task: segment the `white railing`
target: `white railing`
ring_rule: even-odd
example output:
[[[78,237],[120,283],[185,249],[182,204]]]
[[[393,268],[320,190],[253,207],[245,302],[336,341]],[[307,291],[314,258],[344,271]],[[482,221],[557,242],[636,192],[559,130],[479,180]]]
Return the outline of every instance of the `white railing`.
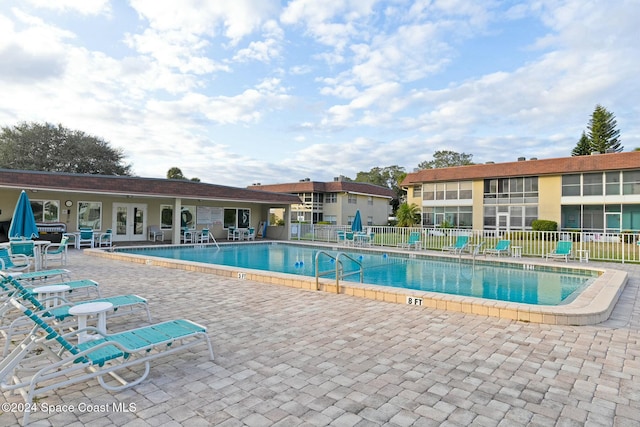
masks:
[[[421,236],[420,246],[424,249],[439,250],[444,246],[451,246],[459,235],[468,235],[472,244],[484,243],[484,248],[493,248],[498,240],[507,239],[511,241],[511,247],[520,246],[523,256],[543,257],[554,250],[559,240],[569,240],[573,242],[573,256],[584,255],[587,251],[589,259],[595,260],[621,262],[640,262],[640,234],[632,233],[604,233],[569,231],[552,232],[540,231],[511,231],[498,233],[494,230],[442,229],[415,227],[363,226],[364,231],[374,237],[370,240],[373,246],[398,247],[408,241],[411,232],[419,232]],[[338,243],[337,230],[350,231],[350,226],[323,225],[296,223],[292,225],[292,240],[299,240]]]

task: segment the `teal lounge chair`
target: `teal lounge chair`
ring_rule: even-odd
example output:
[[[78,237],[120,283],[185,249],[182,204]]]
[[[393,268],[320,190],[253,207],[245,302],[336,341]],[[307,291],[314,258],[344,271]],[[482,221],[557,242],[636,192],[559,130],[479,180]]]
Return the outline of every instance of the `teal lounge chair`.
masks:
[[[450,246],[444,246],[441,251],[447,251],[452,252],[455,254],[461,254],[463,250],[467,248],[469,240],[469,236],[458,236],[454,245]]]
[[[19,300],[44,317],[50,317],[56,320],[58,329],[77,325],[77,319],[69,313],[69,309],[75,305],[80,304],[99,302],[107,302],[112,304],[112,311],[106,314],[108,318],[131,314],[142,310],[146,311],[148,321],[152,322],[147,300],[136,295],[124,295],[81,301],[75,304],[63,299],[62,304],[52,307],[46,307],[42,301],[38,300],[33,292],[11,277],[3,275],[0,284],[6,289],[11,289],[13,297]],[[13,318],[7,315],[8,310],[12,307],[7,300],[0,308],[0,333],[5,336],[5,344],[3,356],[7,354],[14,335],[28,332],[30,322],[23,317]]]
[[[50,320],[27,308],[16,299],[12,297],[9,302],[33,322],[33,328],[22,342],[18,344],[10,354],[0,362],[0,387],[3,392],[20,393],[24,399],[26,407],[32,407],[34,399],[55,389],[78,383],[84,383],[95,378],[102,387],[109,391],[118,391],[140,384],[149,374],[151,361],[202,344],[207,344],[210,361],[214,359],[213,349],[205,327],[186,319],[177,319],[113,334],[101,334],[94,328],[87,328],[62,335],[51,326]],[[72,342],[80,333],[90,331],[98,334],[98,338],[76,345]],[[28,425],[31,411],[24,411],[23,425]],[[125,378],[141,371],[140,377],[131,380]],[[116,379],[117,384],[113,384],[112,379]],[[144,369],[137,369],[140,365]]]
[[[30,272],[18,274],[14,274],[14,278],[21,281],[33,283],[40,280],[40,283],[44,283],[53,278],[57,278],[70,279],[70,271],[66,269],[48,269],[34,272]]]
[[[409,235],[407,242],[400,243],[398,246],[399,247],[411,249],[421,249],[421,243],[422,245],[420,232],[416,231],[412,231]]]
[[[484,250],[484,255],[486,256],[488,254],[495,255],[499,257],[502,254],[508,254],[510,249],[510,244],[511,244],[510,240],[499,240],[494,248],[488,248]]]
[[[559,241],[555,250],[551,252],[546,255],[546,259],[549,260],[549,258],[564,258],[565,262],[568,262],[569,257],[571,256],[572,250],[572,241]]]

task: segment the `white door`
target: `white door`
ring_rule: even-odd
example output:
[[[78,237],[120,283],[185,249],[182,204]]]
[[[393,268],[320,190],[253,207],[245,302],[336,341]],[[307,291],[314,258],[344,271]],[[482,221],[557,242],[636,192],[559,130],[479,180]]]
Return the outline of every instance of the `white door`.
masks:
[[[497,227],[498,235],[500,235],[504,232],[508,232],[510,227],[510,222],[509,213],[498,213],[497,216]]]
[[[146,240],[147,218],[147,205],[133,203],[129,204],[125,203],[114,203],[113,208],[113,225],[112,229],[114,241],[141,241]]]

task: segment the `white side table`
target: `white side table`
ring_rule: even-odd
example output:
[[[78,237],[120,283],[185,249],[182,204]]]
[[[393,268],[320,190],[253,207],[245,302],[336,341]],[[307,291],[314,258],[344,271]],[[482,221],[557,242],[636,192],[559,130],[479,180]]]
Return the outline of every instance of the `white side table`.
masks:
[[[522,256],[522,246],[513,246],[511,247],[512,251],[512,257],[517,258],[521,258]]]
[[[38,299],[44,300],[44,307],[49,308],[59,305],[59,301],[62,302],[62,299],[69,290],[71,286],[65,285],[48,285],[48,286],[35,287],[32,291],[38,295]]]
[[[92,303],[77,304],[69,309],[69,314],[73,315],[78,317],[78,329],[81,330],[86,328],[88,318],[93,315],[97,315],[97,329],[101,334],[106,334],[106,312],[112,308],[113,304],[109,302],[90,302]],[[78,343],[82,343],[100,337],[98,336],[92,336],[85,332],[81,332],[78,336]]]
[[[589,262],[589,250],[584,249],[580,249],[576,251],[576,253],[577,255],[580,263],[584,262],[587,263]]]

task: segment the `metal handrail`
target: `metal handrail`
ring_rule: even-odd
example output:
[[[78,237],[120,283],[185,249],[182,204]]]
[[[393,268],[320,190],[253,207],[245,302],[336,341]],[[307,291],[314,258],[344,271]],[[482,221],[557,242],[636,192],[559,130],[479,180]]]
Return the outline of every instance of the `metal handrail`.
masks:
[[[362,263],[355,259],[351,256],[343,252],[337,253],[335,257],[323,250],[316,252],[315,262],[316,270],[315,278],[316,276],[316,290],[319,290],[319,277],[328,275],[335,271],[331,270],[319,272],[319,259],[321,255],[325,255],[334,260],[336,266],[335,270],[336,286],[336,292],[339,293],[339,281],[348,276],[356,274],[360,274],[360,283],[363,283],[364,277],[364,273]],[[359,269],[355,271],[344,273],[343,265],[340,259],[341,257],[345,257],[358,265]]]

